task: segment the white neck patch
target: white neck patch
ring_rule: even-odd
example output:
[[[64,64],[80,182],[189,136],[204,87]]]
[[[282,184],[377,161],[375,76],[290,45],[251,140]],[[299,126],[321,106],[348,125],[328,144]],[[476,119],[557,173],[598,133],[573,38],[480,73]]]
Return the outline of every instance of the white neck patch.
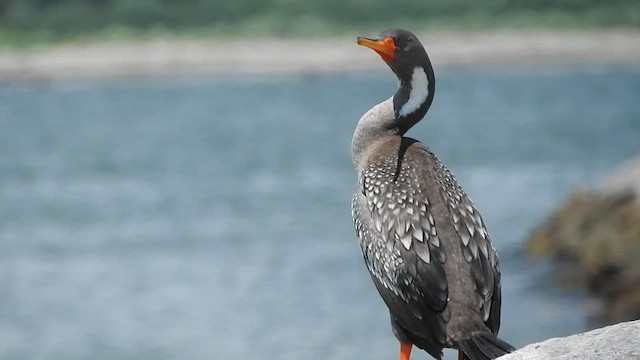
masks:
[[[427,99],[429,92],[428,87],[429,81],[423,68],[417,65],[413,70],[411,81],[411,88],[408,101],[404,104],[398,113],[401,118],[417,110]]]

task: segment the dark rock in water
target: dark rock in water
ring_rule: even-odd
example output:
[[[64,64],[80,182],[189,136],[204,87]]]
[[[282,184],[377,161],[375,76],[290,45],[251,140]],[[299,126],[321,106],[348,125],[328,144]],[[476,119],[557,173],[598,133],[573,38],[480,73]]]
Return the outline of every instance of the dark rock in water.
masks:
[[[600,188],[591,190],[582,189],[575,192],[565,201],[547,221],[534,231],[527,245],[527,253],[533,256],[547,256],[552,258],[556,267],[556,282],[563,287],[581,286],[602,300],[602,311],[598,314],[594,314],[599,322],[612,323],[628,320],[640,319],[640,157],[636,157],[621,168],[605,181]]]
[[[544,359],[567,360],[602,359],[621,360],[640,359],[640,321],[633,321],[594,330],[584,333],[561,338],[554,338],[538,343],[528,345],[510,354],[500,357],[499,360],[540,360]]]

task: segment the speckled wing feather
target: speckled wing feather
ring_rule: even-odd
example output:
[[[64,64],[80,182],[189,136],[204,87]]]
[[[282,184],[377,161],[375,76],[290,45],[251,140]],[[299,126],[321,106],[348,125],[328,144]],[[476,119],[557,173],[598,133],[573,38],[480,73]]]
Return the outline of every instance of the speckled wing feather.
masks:
[[[441,344],[446,340],[442,323],[446,321],[446,315],[441,314],[447,305],[448,295],[446,276],[443,265],[446,259],[440,243],[434,219],[431,213],[429,200],[422,190],[420,172],[397,159],[402,159],[402,152],[398,141],[395,149],[388,149],[379,152],[386,155],[371,159],[361,172],[359,179],[360,186],[354,197],[352,209],[355,229],[358,236],[367,266],[380,292],[391,312],[407,330],[418,336],[434,336]]]
[[[460,238],[464,259],[470,264],[472,277],[475,285],[475,290],[478,295],[478,305],[485,323],[493,333],[497,334],[500,321],[500,304],[501,300],[500,287],[500,275],[498,257],[480,214],[464,191],[451,173],[436,157],[432,155],[436,161],[434,170],[439,183],[442,195],[447,204],[453,220],[453,225]]]

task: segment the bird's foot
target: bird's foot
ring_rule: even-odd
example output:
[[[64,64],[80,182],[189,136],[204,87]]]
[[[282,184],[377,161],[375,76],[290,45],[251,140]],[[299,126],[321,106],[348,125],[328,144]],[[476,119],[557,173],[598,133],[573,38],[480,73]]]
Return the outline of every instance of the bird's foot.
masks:
[[[405,342],[401,343],[400,351],[399,360],[409,360],[411,351],[412,349],[412,344],[410,343],[403,343]]]

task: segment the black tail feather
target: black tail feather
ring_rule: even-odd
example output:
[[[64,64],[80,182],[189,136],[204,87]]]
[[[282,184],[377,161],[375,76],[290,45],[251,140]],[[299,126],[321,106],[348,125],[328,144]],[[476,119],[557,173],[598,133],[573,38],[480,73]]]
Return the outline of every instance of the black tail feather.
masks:
[[[492,360],[515,350],[514,347],[490,333],[474,333],[470,338],[457,341],[456,344],[461,351],[463,351],[467,359],[474,360]]]

